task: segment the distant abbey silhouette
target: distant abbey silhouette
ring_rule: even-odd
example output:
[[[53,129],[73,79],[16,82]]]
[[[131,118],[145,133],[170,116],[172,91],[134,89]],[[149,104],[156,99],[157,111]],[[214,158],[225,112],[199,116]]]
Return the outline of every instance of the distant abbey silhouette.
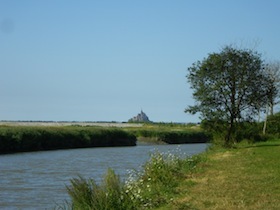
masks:
[[[136,116],[128,120],[130,121],[127,122],[151,122],[148,117],[143,111],[141,108],[141,112]]]

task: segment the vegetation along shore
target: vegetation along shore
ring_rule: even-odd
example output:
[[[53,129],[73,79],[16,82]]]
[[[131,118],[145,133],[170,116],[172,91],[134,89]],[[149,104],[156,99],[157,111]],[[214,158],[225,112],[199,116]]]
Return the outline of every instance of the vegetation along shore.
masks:
[[[280,171],[279,165],[280,151],[280,139],[270,140],[270,141],[255,143],[254,144],[245,142],[238,143],[234,148],[225,148],[218,146],[211,147],[204,153],[191,157],[180,158],[172,153],[157,153],[152,154],[149,161],[143,166],[142,171],[132,171],[128,179],[123,182],[110,168],[104,176],[102,184],[98,184],[92,179],[87,180],[81,177],[73,178],[70,186],[66,187],[71,201],[56,207],[56,209],[115,209],[119,210],[134,209],[180,210],[197,209],[279,209],[280,189],[279,187],[280,179],[279,175]]]
[[[198,126],[181,124],[149,123],[151,124],[124,124],[116,123],[105,124],[99,123],[98,126],[90,126],[87,124],[77,124],[77,123],[68,125],[64,122],[62,125],[46,126],[50,124],[46,122],[34,123],[21,123],[12,124],[12,123],[0,126],[0,154],[20,152],[35,151],[61,149],[83,148],[94,147],[123,146],[134,146],[137,144],[137,140],[148,143],[159,144],[166,143],[170,144],[193,143],[201,143],[208,142],[210,137],[202,130]]]
[[[119,146],[136,146],[136,137],[129,133],[117,128],[89,127],[66,126],[58,127],[24,126],[0,126],[0,153],[8,153],[21,152],[34,151],[47,150],[62,149],[81,148],[96,147]]]
[[[215,132],[213,135],[215,138],[207,151],[201,154],[190,157],[182,157],[182,155],[175,155],[171,152],[165,153],[156,152],[151,155],[150,160],[145,163],[140,171],[131,171],[128,178],[124,181],[111,169],[105,174],[101,183],[96,183],[94,179],[86,179],[79,177],[71,179],[71,184],[66,187],[71,200],[54,208],[59,209],[120,209],[118,210],[141,209],[174,210],[203,209],[279,209],[280,189],[279,187],[280,179],[279,175],[280,171],[279,165],[280,151],[280,122],[279,113],[268,118],[267,123],[267,134],[262,134],[262,129],[263,122],[250,124],[251,123],[239,125],[244,129],[239,131],[238,136],[241,139],[230,147],[225,147],[222,141],[218,141]],[[169,129],[169,131],[175,130],[180,131],[180,127],[170,124],[164,126],[161,130]],[[143,131],[148,130],[151,134],[154,128],[156,131],[161,125],[157,125],[157,128],[147,125],[142,127]],[[204,122],[200,127],[196,126],[190,128],[194,130],[207,127]]]

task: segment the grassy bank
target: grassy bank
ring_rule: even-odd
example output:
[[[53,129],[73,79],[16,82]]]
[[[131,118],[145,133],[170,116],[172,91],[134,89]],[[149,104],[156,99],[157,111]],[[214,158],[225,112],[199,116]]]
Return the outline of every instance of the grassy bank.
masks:
[[[280,209],[280,175],[280,169],[279,165],[280,153],[280,140],[264,142],[252,145],[239,144],[237,149],[226,150],[222,149],[217,149],[206,154],[206,161],[198,165],[195,173],[193,173],[188,177],[182,180],[180,185],[177,189],[179,193],[176,196],[173,201],[159,209],[163,210],[172,209],[247,209]]]
[[[34,126],[30,127],[26,126],[0,126],[0,154],[7,153],[46,150],[63,149],[78,148],[95,147],[118,146],[136,146],[136,140],[135,136],[128,133],[122,130],[115,128],[89,127],[77,127],[73,126],[57,127],[46,127]]]
[[[179,186],[181,181],[192,171],[201,160],[199,156],[190,157],[182,159],[171,153],[162,153],[156,152],[150,156],[150,160],[143,166],[143,170],[130,172],[129,177],[125,182],[122,182],[118,176],[110,168],[104,177],[102,182],[98,184],[92,179],[87,180],[81,177],[75,178],[71,180],[71,185],[67,187],[68,193],[72,201],[56,208],[57,209],[101,210],[109,209],[120,210],[150,209],[158,207],[168,203],[172,200],[173,196],[178,193],[177,189]]]
[[[131,209],[183,210],[188,209],[280,209],[280,169],[279,165],[280,153],[280,140],[253,144],[240,144],[234,149],[215,149],[191,158],[187,158],[181,159],[171,154],[166,154],[158,153],[152,154],[151,158],[143,167],[143,171],[133,172],[130,177],[126,182],[121,182],[118,176],[110,169],[102,182],[99,186],[92,180],[86,180],[80,177],[72,180],[71,185],[67,189],[71,198],[71,202],[60,208],[65,209],[118,209],[122,210]]]

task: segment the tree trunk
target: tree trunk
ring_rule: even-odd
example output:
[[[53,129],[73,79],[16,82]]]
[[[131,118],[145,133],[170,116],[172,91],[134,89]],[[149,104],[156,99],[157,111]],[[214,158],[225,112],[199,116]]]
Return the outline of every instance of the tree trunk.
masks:
[[[266,110],[266,115],[264,121],[263,131],[263,135],[265,135],[266,134],[267,120],[269,113],[269,105],[267,105]],[[271,114],[271,109],[272,109],[270,106],[270,112]]]
[[[267,134],[266,133],[267,120],[267,116],[264,122],[263,131],[263,135]]]
[[[230,125],[225,139],[225,146],[227,147],[231,147],[232,145],[232,136],[234,133],[235,132],[234,117],[231,117],[230,121]]]
[[[273,116],[274,112],[274,103],[272,102],[270,106],[270,115]]]

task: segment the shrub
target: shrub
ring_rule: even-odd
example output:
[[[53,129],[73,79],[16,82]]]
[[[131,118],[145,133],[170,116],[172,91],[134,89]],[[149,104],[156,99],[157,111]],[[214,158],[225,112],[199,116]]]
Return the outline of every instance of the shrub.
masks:
[[[266,137],[261,134],[262,129],[261,128],[259,123],[253,122],[242,122],[238,124],[235,135],[236,142],[241,142],[242,140],[246,140],[251,143],[259,142],[262,141],[266,141]]]
[[[278,135],[279,137],[280,133],[280,112],[277,113],[273,115],[268,117],[267,126],[267,133],[269,134]]]
[[[176,144],[193,143],[204,143],[209,142],[210,138],[211,137],[204,132],[202,131],[172,131],[170,132],[162,132],[158,134],[160,140],[167,143],[172,144]]]
[[[252,142],[266,141],[266,137],[262,135],[262,128],[261,128],[259,123],[253,122],[247,122],[246,121],[242,122],[236,123],[236,125],[233,135],[232,134],[233,143],[237,143],[246,140],[249,142],[254,143]],[[212,121],[203,121],[202,124],[202,128],[206,130],[213,138],[212,139],[212,143],[217,144],[224,145],[225,143],[225,139],[227,135],[227,126],[229,126],[227,122],[219,120],[214,120]]]

